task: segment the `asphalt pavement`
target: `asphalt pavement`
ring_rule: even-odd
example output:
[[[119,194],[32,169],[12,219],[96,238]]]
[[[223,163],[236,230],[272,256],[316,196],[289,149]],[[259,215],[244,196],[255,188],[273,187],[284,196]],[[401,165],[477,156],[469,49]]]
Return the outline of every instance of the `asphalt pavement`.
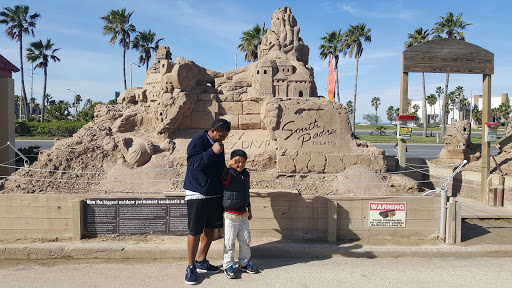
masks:
[[[331,258],[327,259],[305,258],[276,258],[254,259],[254,264],[262,270],[260,274],[239,274],[238,279],[227,279],[223,272],[215,274],[199,273],[197,286],[210,287],[271,287],[275,288],[294,287],[394,287],[511,287],[512,277],[510,270],[511,258],[403,258],[391,259]],[[37,287],[71,288],[80,287],[150,287],[154,288],[167,287],[191,287],[184,283],[186,261],[158,260],[90,261],[56,260],[47,260],[0,264],[0,282],[2,288]],[[221,265],[221,258],[211,258],[212,265]]]

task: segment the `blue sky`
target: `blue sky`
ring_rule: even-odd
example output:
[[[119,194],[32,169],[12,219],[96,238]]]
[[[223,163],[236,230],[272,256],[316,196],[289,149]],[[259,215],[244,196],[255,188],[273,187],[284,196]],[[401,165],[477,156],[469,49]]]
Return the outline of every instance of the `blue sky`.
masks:
[[[209,69],[221,72],[234,68],[235,57],[237,53],[238,67],[245,65],[244,56],[237,49],[242,32],[264,22],[269,25],[273,11],[283,6],[289,6],[301,29],[300,35],[310,48],[309,64],[315,69],[315,77],[319,94],[326,95],[326,84],[328,63],[319,58],[317,49],[321,42],[320,38],[328,32],[340,29],[345,30],[350,24],[365,23],[372,29],[372,43],[364,45],[364,51],[359,66],[356,121],[361,122],[363,114],[375,113],[370,104],[371,97],[380,97],[382,102],[378,113],[384,120],[387,106],[399,106],[400,57],[408,33],[412,33],[417,27],[432,28],[437,21],[448,12],[463,13],[462,20],[473,24],[464,31],[467,41],[493,52],[495,56],[495,73],[492,77],[492,97],[499,96],[503,93],[512,93],[512,37],[510,31],[512,24],[512,2],[505,0],[471,1],[384,1],[242,1],[228,0],[206,1],[192,0],[172,1],[156,0],[72,1],[68,0],[24,1],[1,0],[0,7],[11,7],[18,4],[30,5],[32,13],[37,12],[41,14],[34,37],[24,37],[24,49],[33,41],[49,38],[55,43],[61,62],[50,64],[48,70],[48,91],[54,99],[72,101],[74,93],[70,89],[82,95],[83,99],[106,102],[114,97],[114,91],[123,89],[122,64],[122,49],[118,45],[112,46],[108,43],[109,37],[102,35],[103,22],[99,19],[113,9],[125,8],[129,11],[134,11],[131,21],[139,31],[150,29],[160,38],[166,38],[160,43],[170,47],[174,59],[183,57]],[[344,104],[354,96],[355,60],[346,58],[339,62],[341,99]],[[450,90],[459,85],[464,87],[466,96],[482,93],[482,75],[452,75],[450,77]],[[0,25],[0,53],[19,67],[19,44],[9,39],[5,34],[5,25]],[[421,73],[409,73],[409,97],[414,100],[421,100]],[[444,86],[444,74],[426,74],[427,94],[433,93],[437,86]],[[41,70],[35,70],[33,81],[33,95],[40,101],[42,93],[43,74]],[[132,65],[133,86],[143,86],[144,69]],[[132,50],[127,53],[127,81],[129,86],[130,76],[130,63],[137,62],[138,52]],[[25,69],[25,78],[27,93],[30,98],[31,70]],[[20,73],[15,73],[15,94],[21,94]],[[30,64],[25,63],[25,68],[30,68]]]

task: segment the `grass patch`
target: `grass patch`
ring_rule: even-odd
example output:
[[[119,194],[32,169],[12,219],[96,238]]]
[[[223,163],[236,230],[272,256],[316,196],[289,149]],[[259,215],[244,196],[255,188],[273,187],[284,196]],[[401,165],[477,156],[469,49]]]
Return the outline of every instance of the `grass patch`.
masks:
[[[396,143],[399,141],[395,135],[384,135],[386,136],[375,135],[361,134],[356,136],[362,140],[367,141],[373,143]],[[440,144],[444,145],[444,141],[440,136],[439,143],[437,141],[437,137],[430,137],[414,136],[410,139],[407,139],[405,142],[415,144]],[[482,144],[482,137],[471,137],[472,143],[478,144]],[[498,142],[501,139],[499,138],[494,144]],[[493,143],[490,144],[493,145]]]
[[[63,139],[68,138],[70,137],[66,137],[50,136],[18,136],[14,139],[19,140],[54,140],[58,138],[59,139]]]

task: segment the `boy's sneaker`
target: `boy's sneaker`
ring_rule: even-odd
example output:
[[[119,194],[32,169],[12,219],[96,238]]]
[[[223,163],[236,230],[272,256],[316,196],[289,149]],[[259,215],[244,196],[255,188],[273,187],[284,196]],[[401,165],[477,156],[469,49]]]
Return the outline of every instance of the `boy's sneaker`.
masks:
[[[224,267],[224,272],[227,278],[232,279],[234,279],[236,276],[234,268],[234,265],[233,264],[229,266],[225,268]]]
[[[187,267],[186,271],[185,282],[188,284],[193,285],[197,284],[197,271],[195,266],[193,265],[191,265]]]
[[[220,268],[216,266],[211,265],[207,259],[205,258],[204,260],[200,261],[196,261],[195,268],[196,266],[197,271],[202,272],[214,273],[218,273],[220,270]]]
[[[260,271],[254,267],[254,266],[251,261],[247,261],[249,262],[244,266],[240,266],[238,267],[241,271],[246,272],[250,274],[253,274],[260,273]]]

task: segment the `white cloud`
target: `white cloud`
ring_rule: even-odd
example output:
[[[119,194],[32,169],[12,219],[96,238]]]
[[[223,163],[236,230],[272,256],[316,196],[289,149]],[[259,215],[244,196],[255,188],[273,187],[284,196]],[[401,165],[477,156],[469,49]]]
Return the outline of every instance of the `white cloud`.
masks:
[[[385,19],[413,19],[417,15],[417,11],[409,9],[405,9],[400,1],[395,3],[390,4],[388,0],[384,3],[379,1],[372,7],[367,6],[363,8],[359,7],[360,2],[347,2],[337,3],[325,2],[321,4],[328,12],[332,14],[339,13],[348,13],[355,16],[360,17],[374,18]]]

